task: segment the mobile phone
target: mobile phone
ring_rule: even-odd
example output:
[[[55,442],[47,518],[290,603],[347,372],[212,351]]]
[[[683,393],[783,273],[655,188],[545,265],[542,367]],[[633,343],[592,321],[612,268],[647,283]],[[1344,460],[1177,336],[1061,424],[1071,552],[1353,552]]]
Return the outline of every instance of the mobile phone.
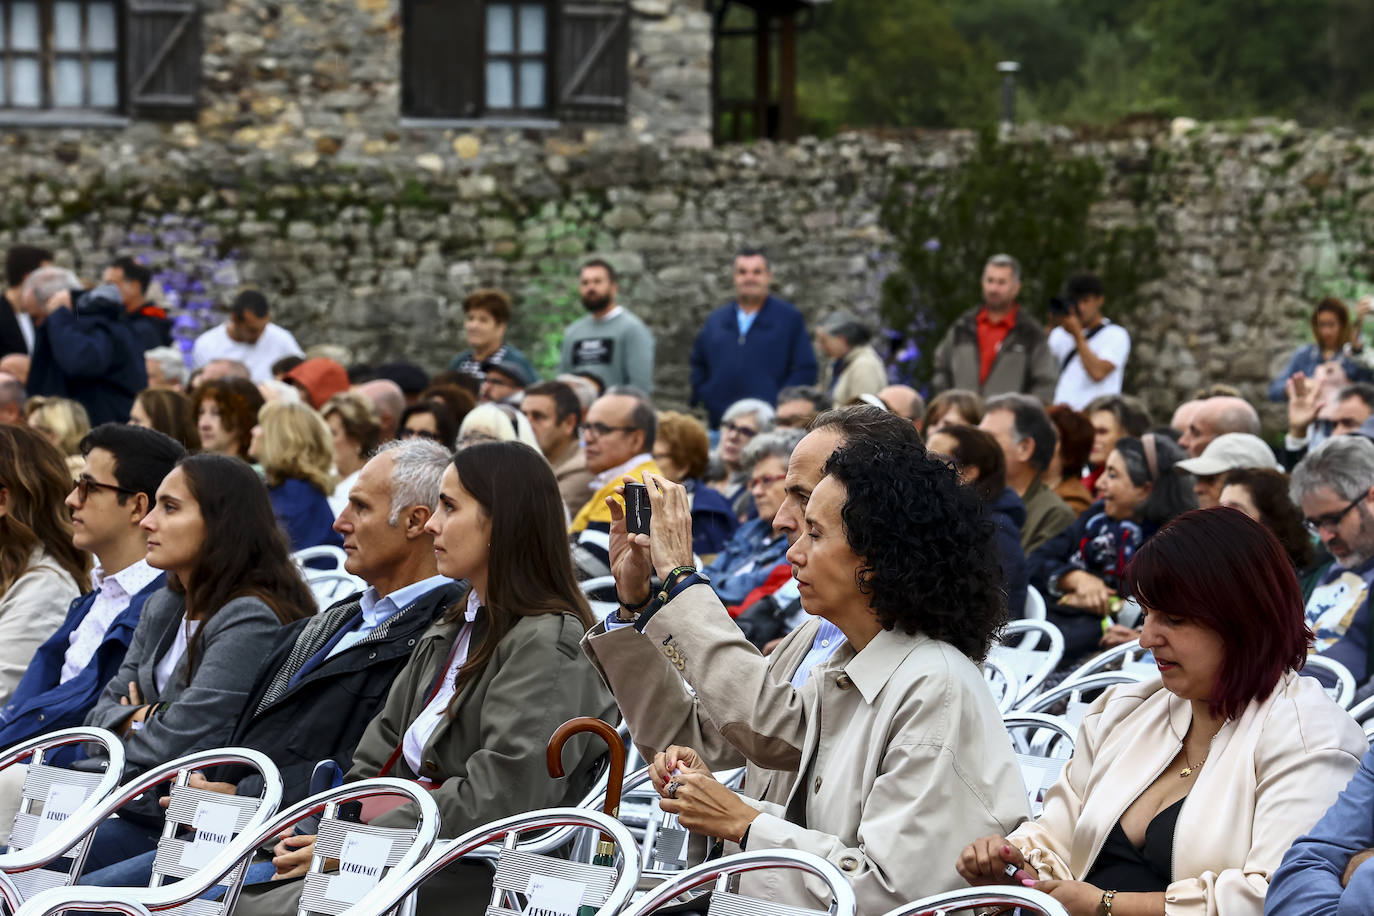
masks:
[[[646,534],[650,533],[651,516],[652,510],[647,487],[642,484],[625,484],[624,491],[626,527],[627,532],[631,534]]]

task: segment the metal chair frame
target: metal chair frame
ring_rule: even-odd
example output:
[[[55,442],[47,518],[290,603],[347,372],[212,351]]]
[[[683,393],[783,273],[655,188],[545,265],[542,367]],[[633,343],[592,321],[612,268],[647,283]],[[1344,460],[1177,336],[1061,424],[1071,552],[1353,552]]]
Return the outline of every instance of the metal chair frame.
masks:
[[[275,765],[263,753],[245,748],[223,748],[194,753],[154,768],[116,788],[89,810],[89,814],[70,828],[65,824],[51,835],[28,849],[0,855],[0,896],[12,914],[24,903],[24,895],[12,876],[38,868],[66,855],[77,843],[89,837],[104,819],[148,790],[171,779],[188,779],[190,771],[204,769],[223,764],[237,764],[255,767],[264,777],[264,789],[258,809],[248,821],[243,830],[255,830],[276,812],[282,796],[282,781]],[[41,893],[72,888],[60,887],[45,890]],[[71,878],[79,876],[80,870],[74,867]],[[84,866],[84,852],[79,864]]]
[[[1069,722],[1060,717],[1041,713],[1013,713],[1004,717],[1004,726],[1008,731],[1018,763],[1029,762],[1035,769],[1043,769],[1042,761],[1050,760],[1058,762],[1058,766],[1053,768],[1056,779],[1072,755],[1075,744],[1074,732]],[[1025,786],[1033,818],[1039,815],[1039,792],[1049,787],[1041,780],[1035,787]],[[1014,731],[1024,731],[1030,733],[1021,738]],[[1068,753],[1063,755],[1054,752],[1064,750],[1066,744]],[[1023,781],[1026,775],[1023,769]]]
[[[1047,606],[1044,596],[1032,585],[1027,584],[1023,619],[1043,621],[1047,620]]]
[[[792,916],[802,913],[818,913],[823,912],[743,897],[725,889],[731,876],[753,871],[781,868],[804,871],[824,880],[830,887],[832,901],[829,911],[832,916],[853,916],[856,906],[856,898],[849,881],[837,866],[815,854],[798,850],[772,849],[755,851],[747,851],[702,863],[679,873],[645,894],[621,912],[620,916],[644,916],[671,902],[680,895],[710,882],[717,883],[712,900],[728,899],[744,902],[750,912],[765,916],[782,913]]]
[[[1033,913],[1037,916],[1069,916],[1067,910],[1056,900],[1044,892],[1028,888],[1020,888],[1011,886],[995,887],[988,886],[965,888],[931,896],[892,909],[883,916],[939,916],[986,907],[1017,907],[1021,913]]]
[[[1131,675],[1113,671],[1090,674],[1076,681],[1066,681],[1018,706],[1014,711],[1020,713],[1045,713],[1058,702],[1068,700],[1071,704],[1088,691],[1099,690],[1119,684],[1134,684],[1139,682]],[[1063,716],[1076,731],[1077,726],[1068,715]]]
[[[333,818],[340,804],[376,795],[402,795],[418,806],[415,841],[399,855],[388,856],[389,873],[382,879],[410,871],[432,848],[440,826],[438,808],[430,794],[412,781],[385,777],[358,781],[330,789],[292,805],[267,823],[259,823],[254,830],[241,832],[205,866],[179,881],[159,886],[114,889],[89,886],[57,888],[34,896],[18,910],[26,916],[57,913],[69,909],[97,912],[123,913],[127,916],[151,916],[153,912],[172,911],[194,901],[238,869],[237,879],[226,892],[224,912],[231,912],[242,888],[241,868],[260,846],[307,818],[321,813],[326,820]],[[318,873],[326,856],[318,850],[311,867]],[[368,825],[357,824],[358,830],[366,830]]]
[[[981,667],[987,684],[997,706],[999,712],[1004,714],[1011,710],[1017,699],[1021,680],[1000,662],[990,657],[985,659]]]
[[[332,545],[323,544],[296,550],[291,555],[292,559],[308,578],[312,573],[319,574],[330,574],[344,571],[347,555],[342,548]],[[334,561],[334,567],[329,569],[316,569],[305,565],[309,560],[325,559]]]

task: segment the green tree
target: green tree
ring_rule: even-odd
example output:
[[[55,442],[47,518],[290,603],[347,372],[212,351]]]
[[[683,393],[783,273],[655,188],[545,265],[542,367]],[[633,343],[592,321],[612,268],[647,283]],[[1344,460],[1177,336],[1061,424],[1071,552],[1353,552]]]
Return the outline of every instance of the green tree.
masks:
[[[1089,269],[1101,275],[1115,315],[1130,310],[1140,286],[1160,273],[1154,230],[1148,227],[1121,227],[1105,230],[1089,225],[1089,211],[1102,194],[1103,170],[1095,160],[1085,157],[1060,157],[1045,143],[1002,143],[986,130],[968,161],[952,172],[897,175],[883,209],[883,223],[896,240],[897,268],[883,281],[882,312],[889,325],[910,334],[919,351],[915,375],[922,384],[930,379],[934,348],[953,321],[978,301],[981,271],[989,255],[1003,251],[1017,257],[1023,265],[1022,305],[1043,316],[1043,305],[1072,273]]]

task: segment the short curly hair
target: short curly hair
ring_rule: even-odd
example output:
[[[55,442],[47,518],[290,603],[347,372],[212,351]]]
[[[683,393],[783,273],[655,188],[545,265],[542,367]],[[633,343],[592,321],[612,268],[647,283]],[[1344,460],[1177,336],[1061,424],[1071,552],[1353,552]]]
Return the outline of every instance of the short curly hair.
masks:
[[[840,516],[850,549],[864,561],[857,575],[859,586],[884,629],[923,634],[948,643],[975,662],[983,662],[993,638],[1007,620],[1003,575],[994,541],[995,530],[974,490],[961,485],[956,472],[947,464],[912,443],[852,441],[831,454],[824,470],[847,490]]]

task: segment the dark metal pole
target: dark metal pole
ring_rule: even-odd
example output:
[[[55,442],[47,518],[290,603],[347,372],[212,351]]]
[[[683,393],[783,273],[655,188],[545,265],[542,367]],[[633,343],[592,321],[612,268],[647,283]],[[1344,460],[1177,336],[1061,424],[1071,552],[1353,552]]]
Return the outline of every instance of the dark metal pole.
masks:
[[[1014,127],[1015,121],[1016,89],[1016,75],[1021,67],[1017,61],[1003,61],[998,63],[997,68],[998,72],[1002,74],[1001,87],[1001,127],[1003,132],[1008,132]]]

